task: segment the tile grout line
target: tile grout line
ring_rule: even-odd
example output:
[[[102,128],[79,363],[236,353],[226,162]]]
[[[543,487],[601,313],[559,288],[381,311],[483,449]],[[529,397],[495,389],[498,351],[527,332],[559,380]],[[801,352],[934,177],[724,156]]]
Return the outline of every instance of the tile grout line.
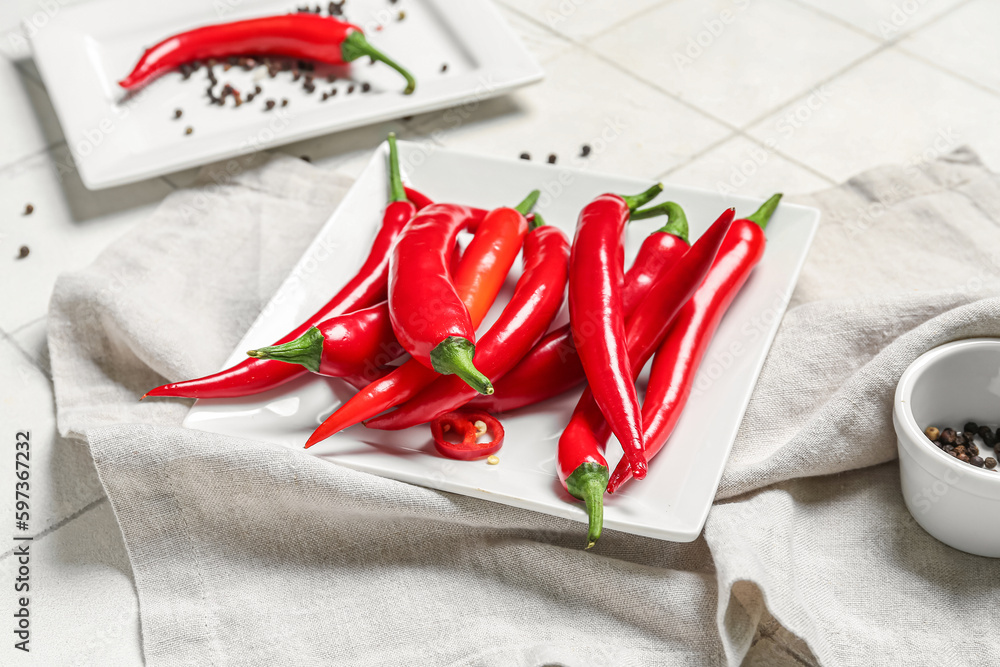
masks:
[[[38,361],[13,338],[13,334],[0,329],[0,337],[10,344],[16,350],[28,361],[30,365],[40,372],[51,384],[52,380],[51,373],[42,367]],[[43,318],[39,318],[19,327],[16,331],[19,331]],[[47,317],[47,314],[41,317]]]
[[[893,46],[899,52],[910,58],[922,63],[972,86],[981,91],[1000,98],[1000,91],[984,85],[950,68],[911,50],[902,44],[897,43]]]
[[[7,333],[8,337],[12,337],[17,334],[29,327],[34,325],[43,320],[47,318],[47,314],[46,314],[19,326],[15,329]]]
[[[29,544],[33,543],[42,539],[58,529],[78,518],[108,500],[108,495],[102,495],[101,497],[91,502],[85,506],[54,524],[44,529],[39,533],[33,536]],[[0,555],[0,561],[14,554],[17,548],[13,548],[8,551]]]
[[[686,100],[633,72],[571,37],[562,34],[516,8],[509,8],[527,20],[557,36],[567,40],[572,44],[611,67],[650,87],[674,101],[732,131],[730,136],[709,146],[710,149],[717,147],[726,141],[739,136],[752,142],[834,185],[839,184],[836,180],[812,167],[777,149],[769,149],[758,140],[746,133],[745,129],[728,122],[694,105]],[[882,50],[885,46],[878,46],[872,51],[812,87],[827,83]],[[808,93],[810,89],[789,98],[788,103],[779,103],[746,126],[758,122],[790,103]],[[683,162],[668,169],[661,176],[665,176],[704,155],[708,151],[703,149]],[[668,3],[663,3],[657,6],[661,7]]]

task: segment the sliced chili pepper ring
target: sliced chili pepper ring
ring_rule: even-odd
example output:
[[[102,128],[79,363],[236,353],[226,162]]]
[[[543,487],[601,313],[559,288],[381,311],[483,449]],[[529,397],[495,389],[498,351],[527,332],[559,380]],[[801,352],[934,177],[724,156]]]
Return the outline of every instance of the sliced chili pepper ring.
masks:
[[[441,454],[447,457],[460,460],[474,460],[489,456],[497,452],[503,445],[505,432],[501,423],[490,414],[480,411],[461,410],[446,413],[431,421],[431,431],[435,446]],[[449,431],[461,435],[461,442],[450,442],[445,436]],[[479,436],[483,434],[483,430],[493,438],[485,442],[477,442]],[[482,423],[482,427],[477,428],[477,423]]]

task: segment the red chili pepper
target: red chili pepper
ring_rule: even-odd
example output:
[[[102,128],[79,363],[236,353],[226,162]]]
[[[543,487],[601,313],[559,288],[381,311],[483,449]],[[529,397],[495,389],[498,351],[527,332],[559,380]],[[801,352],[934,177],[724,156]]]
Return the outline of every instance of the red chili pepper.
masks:
[[[400,73],[408,81],[404,94],[412,94],[416,84],[411,74],[401,66],[373,47],[367,40],[359,27],[332,17],[325,17],[310,13],[295,13],[206,26],[171,36],[146,50],[132,71],[119,85],[128,90],[136,89],[169,71],[191,62],[240,56],[271,56],[314,61],[335,65],[343,65],[365,56],[385,63]]]
[[[465,251],[454,279],[455,290],[464,303],[474,327],[482,323],[520,249],[528,226],[524,214],[533,206],[539,191],[535,191],[515,209],[501,208],[490,212],[483,220]],[[307,440],[307,448],[342,430],[372,417],[411,398],[424,387],[439,377],[438,373],[411,359],[380,380],[373,382],[337,409]]]
[[[764,230],[782,196],[776,193],[752,215],[733,223],[705,280],[678,314],[654,359],[643,407],[643,415],[647,454],[649,460],[660,451],[676,424],[690,394],[700,362],[725,312],[764,253],[766,242]],[[606,490],[613,493],[632,476],[627,461],[622,459],[611,476]]]
[[[332,317],[373,305],[387,298],[387,282],[390,251],[397,237],[419,208],[408,200],[400,178],[395,136],[389,134],[390,201],[383,214],[382,224],[367,258],[357,273],[334,297],[296,329],[277,341],[275,345],[295,340],[311,328]],[[231,368],[206,377],[164,385],[151,390],[144,396],[202,398],[230,398],[246,396],[269,390],[302,375],[307,372],[304,367],[259,359],[248,359]],[[462,208],[469,227],[478,225],[485,214],[481,209]],[[423,201],[429,201],[426,197],[414,191],[410,191]]]
[[[434,443],[439,452],[450,458],[469,461],[489,456],[500,450],[504,442],[505,432],[500,422],[487,413],[478,411],[458,411],[442,414],[431,422],[431,430]],[[461,434],[462,442],[451,442],[444,435],[449,432]],[[476,441],[483,434],[489,435],[491,439],[481,443]],[[481,428],[477,423],[482,424]]]
[[[546,226],[540,215],[536,214],[532,231],[525,237],[523,253],[524,268],[511,299],[498,320],[477,343],[476,366],[490,378],[500,377],[510,370],[541,337],[561,307],[567,276],[567,264],[570,251],[568,238],[557,228]],[[370,429],[399,430],[427,422],[440,415],[462,406],[479,394],[456,377],[439,377],[412,399],[395,410],[365,422]]]
[[[477,369],[473,360],[475,352],[475,327],[468,309],[456,290],[449,268],[449,254],[455,245],[458,233],[464,225],[449,215],[438,215],[436,207],[431,206],[413,218],[398,239],[391,256],[388,288],[391,320],[397,339],[416,361],[442,374],[455,374],[481,394],[494,393],[490,380]],[[513,209],[498,209],[498,213],[515,223],[510,229],[520,242],[528,226],[523,212]],[[473,276],[476,283],[489,282],[500,288],[509,266],[502,273],[487,267]],[[497,238],[495,243],[506,246],[506,239]],[[537,198],[533,193],[530,199],[529,207]]]
[[[283,344],[247,351],[249,357],[299,364],[315,374],[337,377],[361,374],[386,365],[405,353],[395,338],[390,320],[388,302],[384,301],[373,306],[328,319],[309,329],[298,339]]]
[[[656,346],[666,333],[671,321],[705,277],[732,223],[734,212],[730,209],[717,220],[675,264],[660,273],[641,302],[627,321],[625,338],[630,362],[629,372],[633,382]],[[560,438],[558,446],[559,474],[568,492],[585,502],[589,520],[588,537],[590,547],[600,535],[603,512],[603,493],[609,478],[609,469],[601,451],[611,431],[589,387],[580,398],[569,423]],[[659,207],[675,215],[683,216],[682,210],[675,203],[667,202]],[[637,212],[634,217],[641,218],[653,213],[653,209]],[[571,463],[582,459],[579,468],[569,468]]]
[[[495,412],[504,412],[536,404],[576,387],[586,380],[572,337],[570,326],[565,325],[550,332],[511,370],[494,384],[495,394],[488,396],[476,396],[467,406]],[[661,268],[680,258],[689,247],[687,221],[682,217],[675,217],[644,240],[631,267],[625,276],[622,294],[623,313],[630,315],[646,293]]]
[[[662,185],[658,184],[636,197],[623,197],[611,194],[602,195],[587,205],[580,213],[570,261],[569,290],[570,321],[574,342],[597,402],[623,447],[637,478],[644,476],[643,436],[639,403],[629,370],[621,296],[624,274],[623,233],[632,211],[662,191]]]

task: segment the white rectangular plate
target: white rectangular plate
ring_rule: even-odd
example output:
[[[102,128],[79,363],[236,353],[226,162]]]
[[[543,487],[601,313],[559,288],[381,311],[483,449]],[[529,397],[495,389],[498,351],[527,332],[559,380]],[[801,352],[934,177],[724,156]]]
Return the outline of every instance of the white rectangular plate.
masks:
[[[206,92],[208,85],[205,67],[184,81],[179,73],[169,73],[126,100],[117,81],[127,75],[145,48],[175,33],[204,25],[295,11],[296,0],[172,0],[165,2],[126,0],[98,0],[58,10],[43,28],[29,27],[34,54],[83,182],[91,189],[111,187],[319,135],[489,98],[540,79],[543,72],[489,0],[403,0],[393,5],[384,0],[351,0],[345,7],[345,17],[365,30],[372,44],[408,68],[419,82],[415,94],[402,95],[405,83],[399,74],[382,64],[369,66],[367,57],[335,72],[342,78],[332,84],[317,75],[315,92],[309,95],[287,70],[270,79],[263,65],[252,71],[216,66],[216,95],[227,82],[245,95],[258,84],[263,92],[237,109],[230,98],[225,107],[210,105]],[[273,111],[263,110],[267,99],[279,102]],[[321,94],[336,88],[338,93],[324,102]],[[372,91],[362,94],[361,84],[369,82]],[[178,107],[184,112],[180,120],[173,117]],[[289,99],[288,107],[280,107],[281,98]],[[405,11],[405,20],[397,20],[399,11]]]
[[[613,496],[606,496],[605,527],[662,539],[690,542],[700,533],[758,375],[797,278],[820,216],[816,209],[782,204],[767,228],[768,245],[764,257],[726,314],[703,362],[695,390],[668,444],[652,462],[646,481],[631,482]],[[582,506],[564,492],[554,472],[556,443],[580,392],[573,392],[542,404],[503,415],[506,437],[499,464],[451,461],[436,454],[426,426],[399,432],[379,432],[357,425],[306,451],[344,466],[403,481],[584,521]],[[636,193],[648,188],[647,182],[542,164],[484,158],[403,142],[399,145],[405,179],[434,199],[490,207],[515,204],[535,187],[543,190],[538,209],[549,224],[557,225],[571,237],[579,210],[601,192]],[[227,367],[245,358],[245,350],[272,343],[319,308],[356,270],[366,255],[377,228],[387,193],[386,148],[384,144],[281,288],[229,359]],[[300,447],[313,430],[352,392],[338,380],[310,376],[265,394],[240,400],[199,400],[184,421],[186,427]],[[675,200],[687,210],[694,240],[730,205],[744,216],[756,209],[760,201],[669,185],[657,201]],[[663,218],[632,222],[627,233],[627,256],[630,262],[644,238],[664,222]],[[496,318],[521,270],[515,268],[482,330]],[[622,452],[613,439],[606,456],[613,469]]]

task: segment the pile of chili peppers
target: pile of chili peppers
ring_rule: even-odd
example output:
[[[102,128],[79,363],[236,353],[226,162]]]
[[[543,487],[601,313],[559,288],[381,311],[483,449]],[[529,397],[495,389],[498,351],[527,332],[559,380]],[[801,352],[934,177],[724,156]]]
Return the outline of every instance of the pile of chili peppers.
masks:
[[[587,384],[557,445],[557,474],[568,493],[584,502],[588,518],[588,549],[601,537],[604,493],[616,493],[630,478],[643,479],[650,460],[664,447],[690,394],[697,368],[726,310],[763,255],[766,242],[764,231],[782,196],[774,195],[749,217],[736,219],[734,209],[727,210],[691,245],[688,240],[688,219],[676,201],[647,206],[663,189],[658,184],[637,195],[600,194],[581,210],[573,242],[531,210],[539,195],[536,190],[517,206],[487,210],[433,201],[401,184],[395,137],[389,136],[390,199],[370,254],[356,276],[306,322],[273,345],[248,351],[249,358],[236,366],[207,377],[157,387],[146,395],[228,399],[269,390],[307,372],[344,379],[359,390],[317,428],[305,444],[307,448],[346,428],[363,422],[368,428],[398,430],[429,423],[436,448],[443,455],[466,461],[491,456],[503,445],[505,431],[493,414],[525,407]],[[664,215],[667,223],[645,239],[630,269],[625,272],[623,238],[628,221]],[[477,332],[519,254],[524,268],[511,297],[497,320],[481,336]],[[624,453],[613,473],[604,456],[605,445],[614,434]],[[635,380],[651,357],[653,361],[647,390],[640,405]],[[568,293],[569,324],[549,330]],[[457,241],[463,230],[474,235],[463,251]]]

